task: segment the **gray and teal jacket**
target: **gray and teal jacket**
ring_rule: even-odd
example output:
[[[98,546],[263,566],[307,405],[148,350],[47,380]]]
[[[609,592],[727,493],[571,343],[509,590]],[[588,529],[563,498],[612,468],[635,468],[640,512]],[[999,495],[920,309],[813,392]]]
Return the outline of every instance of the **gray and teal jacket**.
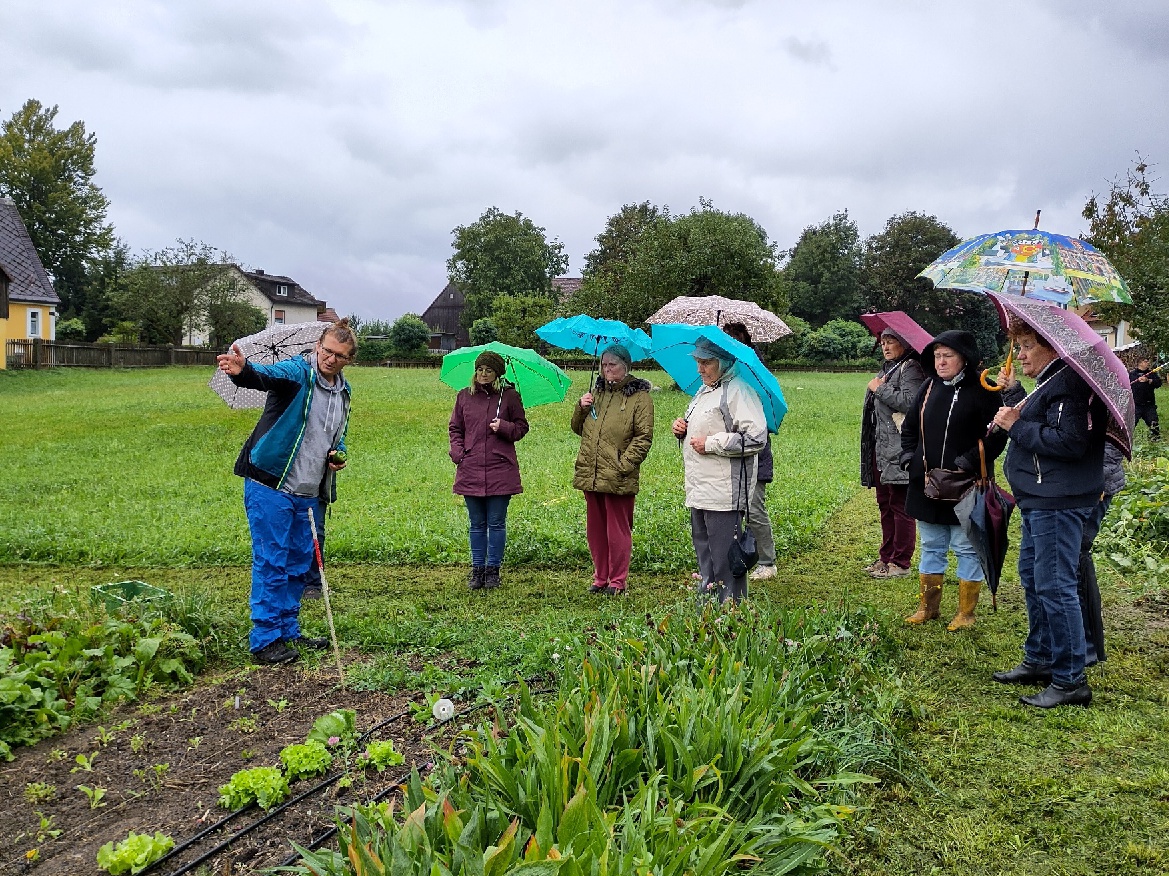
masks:
[[[316,372],[308,358],[296,357],[270,365],[246,363],[239,375],[229,378],[238,386],[267,392],[267,399],[260,419],[242,448],[234,468],[235,475],[254,480],[275,489],[284,488],[305,440],[305,429],[317,384]],[[329,450],[344,450],[350,404],[350,384],[342,378],[343,424]],[[325,465],[318,495],[322,502],[330,503],[336,500],[335,473]]]

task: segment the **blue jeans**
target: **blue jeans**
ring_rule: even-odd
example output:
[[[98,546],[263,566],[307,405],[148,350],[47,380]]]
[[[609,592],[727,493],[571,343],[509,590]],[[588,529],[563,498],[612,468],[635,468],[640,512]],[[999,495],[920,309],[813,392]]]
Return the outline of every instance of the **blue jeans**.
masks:
[[[244,480],[244,499],[252,543],[252,583],[250,601],[252,625],[249,646],[253,652],[281,639],[290,640],[300,636],[298,616],[305,580],[313,555],[312,534],[307,511],[310,507],[319,521],[320,515],[319,500],[315,497],[300,497],[276,490],[249,479]]]
[[[1096,510],[1092,507],[1053,510],[1037,509],[1021,511],[1022,535],[1019,559],[1019,572],[1025,598],[1029,624],[1029,632],[1023,648],[1025,661],[1040,668],[1050,668],[1053,682],[1065,686],[1077,686],[1085,682],[1086,640],[1078,590],[1079,557],[1084,528]]]
[[[923,574],[944,574],[948,566],[948,554],[951,549],[958,558],[957,574],[960,579],[970,581],[984,581],[984,575],[981,564],[974,548],[960,526],[927,523],[919,520],[917,524],[920,541],[919,572]]]
[[[472,565],[477,567],[486,566],[499,567],[502,563],[506,541],[506,519],[510,495],[480,497],[464,496],[469,518],[469,533]]]

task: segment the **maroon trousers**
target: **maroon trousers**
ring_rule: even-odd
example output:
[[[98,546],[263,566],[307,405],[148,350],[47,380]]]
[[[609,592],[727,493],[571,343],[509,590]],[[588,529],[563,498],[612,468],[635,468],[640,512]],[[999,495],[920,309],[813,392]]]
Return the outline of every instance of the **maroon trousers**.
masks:
[[[910,568],[916,541],[916,521],[905,512],[907,485],[879,485],[875,487],[880,516],[882,539],[879,556],[880,560],[887,564],[895,564],[902,568]]]
[[[623,590],[626,585],[632,549],[632,528],[635,496],[583,491],[586,502],[586,537],[594,565],[594,585],[607,586]]]

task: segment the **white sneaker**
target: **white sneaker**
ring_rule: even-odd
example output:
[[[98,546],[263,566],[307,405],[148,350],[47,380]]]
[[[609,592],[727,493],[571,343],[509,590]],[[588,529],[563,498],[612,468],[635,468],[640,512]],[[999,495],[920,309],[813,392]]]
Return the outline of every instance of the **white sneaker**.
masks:
[[[777,568],[773,565],[758,565],[755,569],[750,572],[748,576],[749,580],[761,580],[773,578],[777,575]]]

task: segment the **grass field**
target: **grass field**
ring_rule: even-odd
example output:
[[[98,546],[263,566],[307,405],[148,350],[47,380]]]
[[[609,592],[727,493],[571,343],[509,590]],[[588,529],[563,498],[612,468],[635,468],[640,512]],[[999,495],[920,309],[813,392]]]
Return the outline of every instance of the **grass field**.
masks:
[[[1010,557],[996,614],[984,602],[973,630],[948,635],[942,623],[911,629],[900,622],[917,601],[912,579],[876,583],[859,570],[878,542],[875,502],[856,486],[855,446],[864,375],[780,375],[791,409],[776,443],[778,485],[769,498],[781,548],[780,578],[752,590],[754,600],[786,610],[862,609],[877,619],[887,685],[873,691],[887,701],[905,761],[853,800],[861,806],[846,843],[827,858],[830,873],[898,874],[1148,874],[1169,872],[1169,608],[1163,594],[1144,595],[1106,569],[1102,578],[1110,660],[1089,673],[1097,697],[1091,708],[1036,712],[1017,704],[1018,691],[992,683],[990,672],[1016,663],[1027,622]],[[675,392],[656,393],[659,438],[645,472],[646,493],[638,502],[637,569],[628,599],[598,602],[584,593],[583,505],[569,483],[575,440],[567,428],[568,405],[534,409],[532,434],[519,446],[527,491],[514,505],[504,589],[472,595],[464,587],[465,522],[451,489],[444,428],[453,395],[430,373],[352,370],[356,399],[352,431],[353,463],[342,485],[345,498],[330,522],[331,579],[340,637],[372,657],[355,681],[366,686],[438,690],[494,684],[568,657],[563,642],[587,630],[628,629],[683,599],[691,557],[682,517],[679,456],[664,428],[684,402]],[[0,374],[0,442],[17,460],[0,479],[7,500],[0,511],[0,615],[32,598],[81,600],[90,585],[123,577],[142,578],[178,592],[210,594],[210,610],[222,614],[223,651],[242,661],[248,571],[239,483],[229,468],[256,414],[228,412],[204,386],[208,371]],[[306,627],[312,635],[324,629],[321,608],[306,606]],[[943,620],[956,609],[956,587],[946,587]]]
[[[258,417],[257,411],[230,411],[206,385],[211,369],[137,370],[8,374],[0,382],[0,445],[13,449],[20,462],[0,476],[5,495],[18,498],[0,508],[0,562],[30,561],[165,566],[243,564],[250,561],[240,479],[230,473],[240,447]],[[340,499],[328,522],[330,559],[337,562],[458,563],[466,556],[466,517],[461,498],[451,494],[454,470],[448,456],[447,424],[455,392],[439,382],[436,370],[351,369],[348,373],[355,391],[349,438],[350,464],[339,480]],[[799,374],[783,381],[791,409],[775,447],[778,482],[769,499],[779,548],[788,551],[808,544],[828,516],[857,490],[854,432],[859,408],[850,402],[863,393],[864,375]],[[568,428],[572,401],[584,391],[588,375],[577,371],[569,400],[529,410],[531,432],[517,445],[525,491],[511,503],[508,562],[550,567],[587,564],[583,497],[570,486],[578,439]],[[656,444],[643,470],[633,565],[638,571],[687,569],[691,550],[681,488],[681,455],[668,424],[685,410],[686,396],[674,389],[655,392]],[[660,372],[647,373],[655,383],[672,383]]]

